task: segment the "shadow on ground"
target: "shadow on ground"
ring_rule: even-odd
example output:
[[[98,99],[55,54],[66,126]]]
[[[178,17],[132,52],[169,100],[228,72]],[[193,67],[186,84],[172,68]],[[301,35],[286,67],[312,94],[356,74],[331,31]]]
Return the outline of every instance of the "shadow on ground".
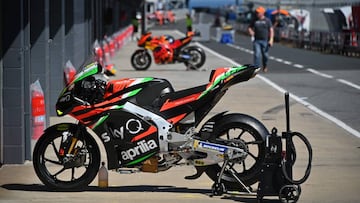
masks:
[[[160,193],[164,192],[169,193],[191,193],[202,194],[207,196],[211,198],[212,193],[211,189],[192,189],[184,187],[179,187],[164,185],[145,185],[123,186],[113,186],[105,188],[100,188],[96,186],[90,186],[77,190],[52,190],[44,185],[38,184],[6,184],[1,186],[3,188],[9,190],[19,191],[40,192],[127,192],[125,193],[132,192],[155,192]],[[255,196],[237,195],[228,194],[224,194],[220,199],[225,200],[231,200],[237,202],[256,203],[258,202]],[[263,202],[279,202],[279,199],[264,199]]]

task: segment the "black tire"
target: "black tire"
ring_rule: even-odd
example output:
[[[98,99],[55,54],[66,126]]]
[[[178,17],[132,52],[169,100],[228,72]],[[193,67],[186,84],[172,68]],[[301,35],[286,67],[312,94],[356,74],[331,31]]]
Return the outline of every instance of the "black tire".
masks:
[[[230,163],[236,171],[237,175],[244,184],[250,186],[258,181],[261,170],[265,157],[265,147],[264,136],[266,136],[262,134],[267,133],[266,128],[260,123],[256,123],[257,126],[252,125],[254,120],[247,120],[247,117],[241,118],[242,114],[230,114],[226,115],[216,122],[214,128],[215,130],[211,137],[207,140],[211,141],[215,141],[215,139],[222,139],[226,140],[233,139],[239,139],[243,140],[247,147],[249,154],[242,163],[230,162]],[[242,190],[242,187],[229,173],[225,172],[221,182],[224,183],[227,190]],[[220,165],[210,165],[205,171],[209,178],[216,182],[221,169]]]
[[[142,71],[147,70],[150,66],[152,62],[152,60],[150,55],[147,50],[139,49],[134,52],[131,57],[131,63],[134,69],[137,70]]]
[[[64,160],[64,156],[60,156],[60,144],[70,130],[59,131],[55,128],[51,128],[45,132],[36,143],[33,154],[33,166],[36,173],[39,178],[49,189],[56,190],[81,190],[90,184],[96,176],[100,165],[100,152],[97,143],[91,135],[87,133],[77,141],[75,145],[80,153],[76,153],[81,157],[84,158],[82,164],[78,164],[75,166],[65,167]],[[74,125],[68,129],[76,129],[75,124],[62,124],[65,125]]]
[[[185,48],[183,52],[190,55],[190,59],[188,61],[184,62],[185,65],[191,69],[197,70],[201,68],[204,64],[206,60],[206,56],[204,50],[199,47],[195,46],[191,46],[186,48]]]

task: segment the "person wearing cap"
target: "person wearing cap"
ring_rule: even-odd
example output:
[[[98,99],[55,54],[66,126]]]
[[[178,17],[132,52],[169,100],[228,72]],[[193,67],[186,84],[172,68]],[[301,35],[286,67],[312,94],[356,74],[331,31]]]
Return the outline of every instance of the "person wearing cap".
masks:
[[[274,30],[270,19],[268,19],[265,15],[265,8],[261,6],[256,8],[256,17],[250,24],[248,28],[248,31],[251,37],[253,42],[254,56],[254,64],[258,67],[260,67],[260,59],[262,59],[262,68],[265,73],[268,69],[267,65],[268,59],[268,50],[273,44]]]

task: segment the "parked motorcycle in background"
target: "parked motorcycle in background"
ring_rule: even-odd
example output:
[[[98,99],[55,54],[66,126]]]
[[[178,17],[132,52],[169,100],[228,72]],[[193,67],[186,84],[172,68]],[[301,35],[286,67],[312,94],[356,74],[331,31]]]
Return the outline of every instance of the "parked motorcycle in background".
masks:
[[[156,64],[165,64],[180,63],[184,63],[188,69],[198,70],[204,65],[206,58],[205,53],[203,49],[195,45],[191,46],[187,46],[191,41],[194,35],[194,32],[189,32],[184,38],[176,39],[171,36],[167,35],[157,36],[153,36],[151,32],[146,33],[142,34],[140,38],[137,43],[140,48],[133,53],[131,59],[131,63],[134,69],[139,70],[146,70],[151,66],[152,60],[149,50],[152,51],[154,60]]]

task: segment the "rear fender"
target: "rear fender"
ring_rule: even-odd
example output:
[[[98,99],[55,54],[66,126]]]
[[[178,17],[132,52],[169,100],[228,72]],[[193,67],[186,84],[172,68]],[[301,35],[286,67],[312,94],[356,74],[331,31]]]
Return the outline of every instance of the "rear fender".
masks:
[[[183,53],[188,53],[190,49],[191,50],[198,50],[200,52],[204,53],[204,50],[201,48],[197,46],[189,46],[183,49],[182,50]]]
[[[239,122],[247,124],[251,126],[257,131],[259,132],[263,139],[264,140],[265,140],[267,135],[269,135],[269,131],[267,129],[260,121],[253,117],[249,115],[237,113],[225,114],[227,113],[226,111],[221,113],[217,114],[211,118],[201,127],[200,132],[200,137],[205,140],[210,138],[211,134],[215,131],[214,127],[218,121],[223,120],[227,120],[230,122]]]

